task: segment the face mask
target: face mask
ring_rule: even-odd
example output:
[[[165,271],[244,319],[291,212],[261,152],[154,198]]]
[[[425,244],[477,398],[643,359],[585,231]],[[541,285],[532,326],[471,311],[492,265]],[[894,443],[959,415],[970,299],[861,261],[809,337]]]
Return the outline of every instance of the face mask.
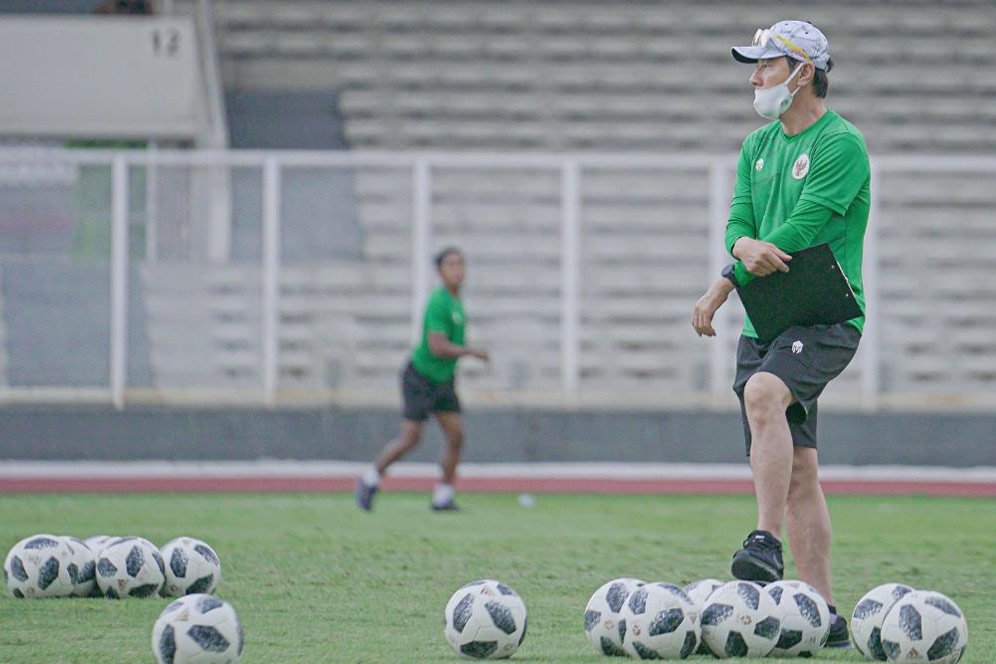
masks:
[[[761,116],[770,120],[776,120],[790,107],[795,94],[801,88],[797,88],[795,92],[790,92],[788,84],[801,69],[804,63],[800,63],[784,82],[767,88],[755,88],[755,95],[753,106],[756,112]]]

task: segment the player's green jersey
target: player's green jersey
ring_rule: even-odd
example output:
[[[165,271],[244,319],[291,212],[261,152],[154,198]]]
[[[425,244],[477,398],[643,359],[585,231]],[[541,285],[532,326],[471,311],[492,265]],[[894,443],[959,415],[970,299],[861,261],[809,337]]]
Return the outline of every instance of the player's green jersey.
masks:
[[[865,300],[861,272],[864,236],[870,207],[870,167],[864,138],[854,126],[829,109],[819,120],[798,135],[786,136],[779,121],[772,122],[748,135],[743,144],[737,168],[737,177],[726,234],[726,247],[730,251],[737,239],[745,236],[770,242],[787,253],[828,242],[850,284],[863,314],[848,322],[861,331],[864,323]],[[754,278],[738,260],[734,271],[742,285]],[[748,318],[742,332],[747,336],[758,337]]]
[[[444,287],[438,287],[430,296],[425,309],[421,342],[413,351],[412,358],[415,369],[423,376],[434,383],[445,383],[453,379],[458,359],[438,357],[431,352],[428,338],[430,332],[442,333],[452,344],[464,345],[466,323],[462,301],[453,295]]]

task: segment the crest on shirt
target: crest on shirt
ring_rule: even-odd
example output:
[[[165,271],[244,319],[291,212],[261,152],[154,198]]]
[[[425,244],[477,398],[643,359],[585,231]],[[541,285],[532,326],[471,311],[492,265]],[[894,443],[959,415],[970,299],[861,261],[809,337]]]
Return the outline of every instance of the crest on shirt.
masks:
[[[453,310],[451,316],[452,322],[456,325],[461,325],[463,322],[463,317],[461,313],[457,310]]]
[[[755,170],[758,171],[762,170],[764,166],[764,162],[763,158],[758,158],[755,164]]]
[[[803,179],[808,173],[810,165],[810,160],[808,154],[804,153],[798,157],[793,166],[792,171],[792,177],[798,180]]]

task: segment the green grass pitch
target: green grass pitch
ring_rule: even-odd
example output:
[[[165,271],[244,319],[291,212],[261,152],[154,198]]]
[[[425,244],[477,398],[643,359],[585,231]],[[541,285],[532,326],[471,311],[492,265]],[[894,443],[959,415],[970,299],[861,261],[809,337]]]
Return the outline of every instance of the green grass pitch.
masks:
[[[373,514],[360,513],[347,495],[282,494],[180,495],[8,495],[0,498],[0,548],[4,554],[18,539],[41,531],[85,537],[96,534],[145,536],[160,545],[177,535],[204,538],[220,553],[224,577],[216,594],[233,603],[246,629],[245,664],[466,662],[451,651],[442,634],[442,609],[453,591],[467,581],[487,577],[502,580],[522,594],[529,611],[529,634],[512,662],[609,662],[591,649],[582,631],[583,609],[592,592],[605,581],[623,575],[682,584],[703,577],[729,578],[728,560],[754,522],[754,504],[751,496],[717,497],[537,495],[535,508],[520,508],[514,495],[462,494],[463,513],[430,513],[426,494],[381,494]],[[830,497],[835,530],[834,579],[839,607],[848,616],[859,596],[875,585],[890,581],[943,591],[960,605],[969,620],[969,646],[963,663],[994,664],[996,654],[996,500],[977,499]],[[97,664],[152,662],[151,628],[167,599],[113,601],[98,599],[17,600],[6,594],[0,601],[0,663]],[[826,661],[861,661],[859,652],[824,651]]]

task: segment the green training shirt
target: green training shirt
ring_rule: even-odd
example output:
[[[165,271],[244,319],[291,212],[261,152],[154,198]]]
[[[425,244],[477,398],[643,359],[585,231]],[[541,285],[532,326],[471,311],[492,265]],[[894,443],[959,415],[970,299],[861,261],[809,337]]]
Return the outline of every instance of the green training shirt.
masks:
[[[434,355],[429,348],[429,332],[441,332],[452,344],[464,345],[466,320],[461,299],[453,296],[445,287],[439,287],[431,294],[427,303],[423,320],[423,330],[421,342],[413,351],[412,358],[415,369],[423,376],[434,383],[446,383],[454,378],[458,358],[445,358]]]
[[[862,134],[850,123],[829,109],[819,120],[798,135],[785,135],[780,121],[771,122],[748,135],[744,141],[738,162],[736,183],[725,238],[728,252],[741,236],[767,241],[789,254],[808,247],[828,242],[853,290],[862,315],[847,322],[859,330],[863,330],[865,303],[861,272],[864,236],[870,207],[870,168],[866,145]],[[740,285],[755,279],[738,260],[734,269]],[[756,338],[756,333],[750,320],[746,319],[742,334]]]

